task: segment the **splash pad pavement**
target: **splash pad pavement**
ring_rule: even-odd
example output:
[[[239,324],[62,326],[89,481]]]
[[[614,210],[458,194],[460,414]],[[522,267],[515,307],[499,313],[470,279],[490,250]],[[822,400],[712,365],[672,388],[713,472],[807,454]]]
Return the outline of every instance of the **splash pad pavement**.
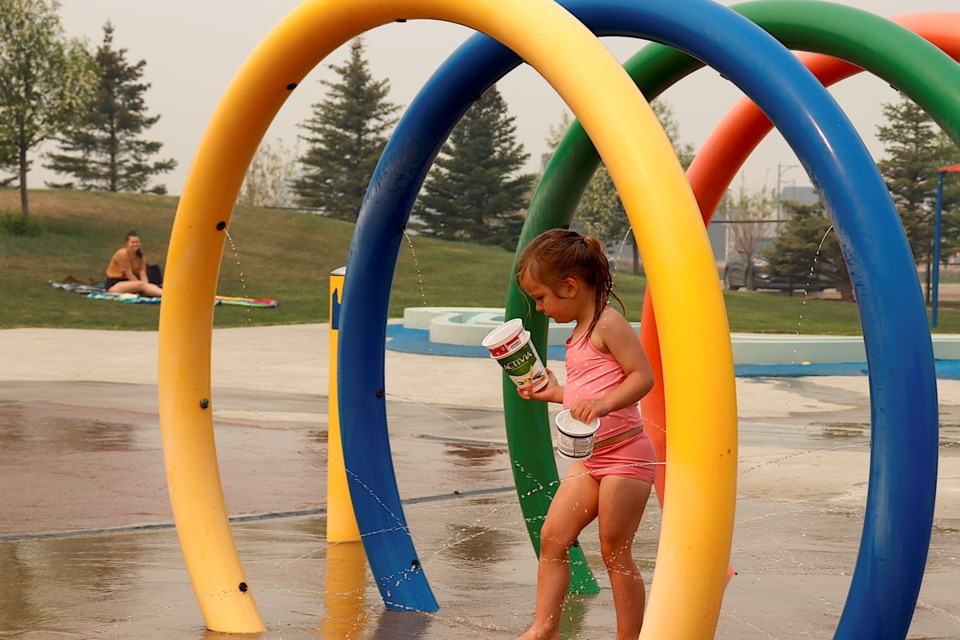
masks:
[[[214,331],[213,402],[222,478],[240,554],[268,628],[261,638],[514,638],[530,623],[535,587],[535,562],[515,496],[505,443],[499,368],[487,359],[386,352],[387,391],[394,463],[412,531],[442,608],[435,615],[385,611],[357,543],[327,544],[325,537],[327,326],[305,325]],[[0,332],[0,349],[13,364],[0,372],[0,473],[5,490],[0,498],[0,565],[7,579],[0,609],[0,633],[23,638],[218,638],[204,628],[178,546],[165,484],[156,404],[156,333],[20,329]],[[836,628],[856,558],[867,486],[869,412],[866,377],[860,376],[737,378],[740,442],[737,519],[732,560],[739,573],[726,591],[717,638],[825,637]],[[960,381],[939,380],[941,444],[936,518],[924,582],[908,638],[946,638],[960,636],[960,424]],[[594,527],[580,539],[602,587],[600,595],[572,598],[565,608],[564,639],[613,636],[614,613]],[[660,510],[650,503],[634,551],[649,585],[654,570]]]

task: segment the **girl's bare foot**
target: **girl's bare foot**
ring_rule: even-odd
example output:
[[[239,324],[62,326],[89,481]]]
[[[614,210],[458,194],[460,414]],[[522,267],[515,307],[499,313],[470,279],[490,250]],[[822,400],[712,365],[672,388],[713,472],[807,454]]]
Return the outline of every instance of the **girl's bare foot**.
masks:
[[[555,626],[541,627],[534,625],[518,638],[518,640],[559,640],[559,629]]]

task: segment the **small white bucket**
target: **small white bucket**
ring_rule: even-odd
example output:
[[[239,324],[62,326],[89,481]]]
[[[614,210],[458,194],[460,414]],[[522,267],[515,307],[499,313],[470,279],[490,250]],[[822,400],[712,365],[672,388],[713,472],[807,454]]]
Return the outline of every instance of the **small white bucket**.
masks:
[[[557,449],[561,456],[570,459],[583,459],[589,457],[593,450],[595,434],[600,425],[599,417],[589,424],[584,423],[572,417],[569,410],[564,410],[557,414],[555,421],[558,430]]]
[[[493,330],[483,339],[482,344],[498,362],[518,388],[531,386],[535,392],[543,389],[549,382],[545,367],[530,338],[529,332],[525,331],[521,320],[517,318],[504,323]]]

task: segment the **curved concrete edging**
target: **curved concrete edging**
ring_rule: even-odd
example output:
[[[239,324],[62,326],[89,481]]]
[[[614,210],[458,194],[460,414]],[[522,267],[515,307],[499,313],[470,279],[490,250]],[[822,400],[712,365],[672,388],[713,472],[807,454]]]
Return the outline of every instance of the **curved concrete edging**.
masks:
[[[847,336],[731,333],[735,365],[753,364],[758,365],[866,362],[866,353],[862,336]],[[429,340],[434,343],[472,346],[477,346],[491,329],[504,321],[505,309],[485,307],[416,307],[404,309],[403,326],[408,329],[429,330]],[[960,334],[933,335],[934,356],[940,360],[960,360]],[[550,323],[548,335],[548,346],[562,346],[574,325]],[[632,323],[637,330],[640,323]]]
[[[469,346],[479,346],[484,338],[491,330],[505,321],[505,308],[433,307],[416,307],[404,309],[403,326],[408,329],[428,330],[430,341],[436,343]],[[548,333],[548,346],[563,346],[576,323],[558,324],[551,320]],[[635,328],[639,329],[639,323],[633,323]]]
[[[862,336],[841,336],[731,333],[735,364],[806,364],[810,363],[823,364],[857,362],[866,362],[866,353]],[[956,335],[933,336],[934,358],[940,360],[953,360],[960,359],[960,336]]]

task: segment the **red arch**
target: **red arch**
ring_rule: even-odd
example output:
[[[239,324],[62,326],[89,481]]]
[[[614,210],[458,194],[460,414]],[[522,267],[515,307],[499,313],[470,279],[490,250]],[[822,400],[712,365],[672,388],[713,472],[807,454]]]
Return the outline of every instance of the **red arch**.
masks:
[[[708,225],[718,203],[747,158],[773,127],[772,123],[750,99],[744,97],[728,112],[701,148],[687,172],[688,179],[701,211],[705,225]],[[895,16],[888,19],[914,32],[939,48],[956,60],[960,60],[960,13],[923,13]],[[798,57],[825,87],[862,72],[860,68],[847,62],[822,54],[798,53]],[[664,427],[647,430],[657,449],[658,461],[666,460],[666,417],[663,385],[659,383],[641,401],[643,416],[652,423]],[[656,323],[649,295],[645,298],[641,326],[641,339],[657,381],[662,380],[662,365]],[[657,465],[656,491],[662,503],[666,472],[664,465]]]

